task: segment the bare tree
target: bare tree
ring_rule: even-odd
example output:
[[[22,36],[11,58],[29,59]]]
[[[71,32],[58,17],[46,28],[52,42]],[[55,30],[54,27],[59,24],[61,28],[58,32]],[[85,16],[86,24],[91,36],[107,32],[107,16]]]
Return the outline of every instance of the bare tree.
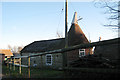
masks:
[[[112,27],[110,28],[119,30],[120,28],[120,1],[118,2],[119,1],[109,0],[95,0],[95,5],[96,7],[105,8],[106,9],[105,14],[109,14],[108,21],[109,19],[109,23],[103,26]],[[97,2],[96,3],[96,1],[97,1]]]
[[[59,31],[57,31],[56,34],[58,38],[63,38],[63,36],[61,32]]]
[[[9,49],[14,53],[20,53],[20,52],[23,48],[23,46],[13,46],[13,47],[10,45],[8,45],[8,49]]]
[[[20,52],[23,48],[23,46],[19,46],[18,49],[18,53],[20,53]]]
[[[9,48],[12,52],[13,50],[13,49],[11,45],[8,45],[8,50]]]

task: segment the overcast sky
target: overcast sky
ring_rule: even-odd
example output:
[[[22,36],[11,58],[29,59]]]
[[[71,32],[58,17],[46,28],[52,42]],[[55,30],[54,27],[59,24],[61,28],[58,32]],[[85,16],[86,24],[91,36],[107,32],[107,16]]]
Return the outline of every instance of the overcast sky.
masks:
[[[16,46],[24,46],[34,41],[43,40],[53,39],[57,38],[56,33],[57,31],[61,33],[64,37],[64,9],[64,2],[2,2],[2,6],[0,6],[2,10],[1,12],[2,14],[2,19],[1,17],[2,23],[2,27],[0,27],[0,49],[4,49],[7,48],[7,45]],[[70,28],[71,23],[75,10],[77,13],[78,17],[78,19],[80,15],[83,19],[78,22],[79,25],[85,34],[87,38],[91,40],[93,42],[98,41],[100,36],[102,37],[102,40],[105,40],[114,38],[118,36],[117,33],[118,32],[114,32],[109,28],[107,28],[103,26],[104,24],[108,23],[107,17],[109,16],[105,14],[104,13],[105,9],[95,7],[93,2],[69,2],[68,5],[68,28]]]

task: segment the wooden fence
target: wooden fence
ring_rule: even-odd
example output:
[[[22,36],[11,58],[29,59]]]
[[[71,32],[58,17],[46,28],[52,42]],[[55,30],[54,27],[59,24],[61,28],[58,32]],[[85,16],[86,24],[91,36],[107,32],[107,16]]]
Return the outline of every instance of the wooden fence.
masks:
[[[32,54],[28,56],[27,56],[13,57],[9,59],[7,60],[9,60],[8,64],[14,65],[14,69],[15,71],[15,66],[19,66],[19,72],[21,75],[21,67],[28,67],[28,75],[30,79],[30,57],[42,56],[43,55],[49,54],[62,53],[69,51],[76,50],[74,49],[86,48],[90,48],[91,47],[104,45],[115,44],[117,43],[118,45],[120,42],[120,38],[115,38],[115,39],[100,41],[91,43],[81,44],[75,46],[67,47],[69,48],[64,48],[56,50],[44,52],[36,54]],[[21,65],[21,58],[28,58],[28,65]],[[15,65],[15,59],[18,58],[19,58],[19,65]]]

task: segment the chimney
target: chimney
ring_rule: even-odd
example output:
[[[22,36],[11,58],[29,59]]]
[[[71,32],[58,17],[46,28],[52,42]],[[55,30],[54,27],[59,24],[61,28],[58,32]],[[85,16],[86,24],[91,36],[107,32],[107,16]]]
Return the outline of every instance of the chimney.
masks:
[[[99,41],[101,41],[101,37],[99,37]]]

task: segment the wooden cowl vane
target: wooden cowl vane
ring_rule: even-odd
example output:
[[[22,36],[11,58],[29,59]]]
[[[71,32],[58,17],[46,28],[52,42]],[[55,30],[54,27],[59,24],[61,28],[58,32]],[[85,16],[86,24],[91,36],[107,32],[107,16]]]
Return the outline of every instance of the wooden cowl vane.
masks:
[[[77,12],[75,12],[72,22],[72,24],[68,33],[68,46],[79,45],[77,44],[85,43],[89,43],[89,42],[85,35],[78,24],[77,19]]]

